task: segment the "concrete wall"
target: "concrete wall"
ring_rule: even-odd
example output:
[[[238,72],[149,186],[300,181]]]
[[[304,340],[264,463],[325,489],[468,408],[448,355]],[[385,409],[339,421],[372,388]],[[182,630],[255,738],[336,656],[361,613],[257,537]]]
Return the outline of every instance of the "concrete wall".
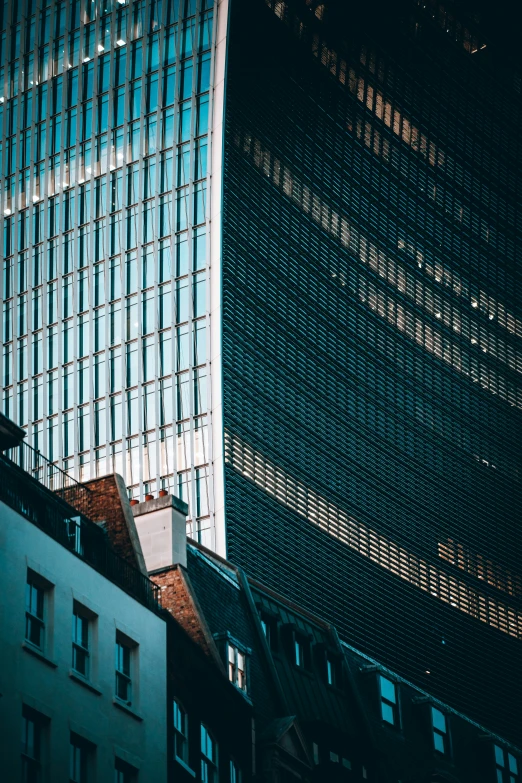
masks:
[[[138,780],[154,783],[166,782],[166,630],[164,621],[10,508],[0,502],[0,550],[2,554],[0,573],[0,766],[3,781],[21,781],[21,732],[23,703],[49,718],[47,733],[48,748],[44,782],[51,783],[69,780],[69,752],[70,732],[74,731],[95,745],[89,779],[98,783],[114,783],[115,755],[139,769]],[[47,595],[47,605],[45,659],[24,648],[25,624],[25,589],[28,567],[54,586]],[[92,688],[71,676],[72,652],[72,617],[74,599],[96,615],[91,624]],[[115,640],[117,629],[138,644],[133,659],[133,706],[127,710],[114,702],[115,682]]]

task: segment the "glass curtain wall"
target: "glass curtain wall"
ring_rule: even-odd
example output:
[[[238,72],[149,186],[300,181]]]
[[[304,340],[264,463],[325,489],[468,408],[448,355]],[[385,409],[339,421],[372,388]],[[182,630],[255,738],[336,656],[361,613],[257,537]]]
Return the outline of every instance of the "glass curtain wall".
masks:
[[[23,0],[0,5],[0,210],[2,265],[3,412],[28,431],[28,443],[81,480],[115,471],[123,475],[133,498],[166,489],[189,501],[194,531],[204,538],[208,529],[207,308],[207,168],[214,11],[212,0],[71,0],[67,2]]]

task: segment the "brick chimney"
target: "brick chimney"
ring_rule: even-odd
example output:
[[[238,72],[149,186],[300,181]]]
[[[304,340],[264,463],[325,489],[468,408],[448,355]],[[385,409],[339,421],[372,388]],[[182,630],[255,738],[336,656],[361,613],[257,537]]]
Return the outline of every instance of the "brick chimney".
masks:
[[[188,505],[175,496],[167,495],[133,505],[132,510],[144,557],[147,571],[150,572],[178,564],[186,567],[187,563],[186,544],[186,519],[188,512]]]

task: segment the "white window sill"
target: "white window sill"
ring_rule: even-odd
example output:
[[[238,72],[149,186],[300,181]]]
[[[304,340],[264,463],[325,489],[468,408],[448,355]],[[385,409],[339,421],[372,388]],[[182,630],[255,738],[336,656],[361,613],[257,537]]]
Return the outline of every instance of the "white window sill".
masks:
[[[196,772],[190,768],[186,762],[182,759],[176,755],[175,757],[175,761],[181,766],[191,775],[195,778],[196,778]]]
[[[117,697],[113,697],[113,704],[117,707],[125,712],[131,716],[135,719],[141,722],[144,718],[131,706]]]
[[[90,690],[97,695],[102,695],[102,691],[93,684],[90,681],[75,670],[70,668],[69,673],[69,677],[76,682],[80,684],[86,688]]]
[[[57,668],[57,663],[45,655],[41,649],[36,647],[26,640],[22,641],[22,648],[27,652],[34,656],[52,668]]]

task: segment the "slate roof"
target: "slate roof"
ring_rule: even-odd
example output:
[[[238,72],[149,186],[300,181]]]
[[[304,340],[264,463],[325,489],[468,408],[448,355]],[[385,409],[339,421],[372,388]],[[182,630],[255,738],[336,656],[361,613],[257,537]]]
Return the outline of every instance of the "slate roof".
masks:
[[[339,687],[330,687],[316,662],[316,653],[327,650],[336,656],[342,668],[343,653],[334,628],[252,580],[248,580],[243,572],[201,546],[189,543],[187,555],[187,567],[190,579],[207,622],[213,635],[219,638],[228,632],[236,640],[252,651],[249,657],[249,680],[259,739],[272,736],[277,727],[290,726],[294,720],[304,730],[309,742],[327,738],[332,750],[349,753],[356,760],[368,747],[366,723],[357,706],[357,700],[350,695],[350,677],[343,676]],[[277,621],[283,641],[286,629],[294,629],[309,640],[312,653],[311,666],[306,670],[297,667],[287,646],[281,642],[276,652],[269,647],[260,622],[260,613],[266,613]]]
[[[189,545],[187,553],[187,567],[192,585],[211,632],[216,637],[220,637],[228,633],[236,640],[252,651],[249,657],[249,674],[250,694],[261,729],[271,721],[275,715],[285,715],[286,711],[277,689],[273,674],[263,648],[262,631],[246,595],[237,571],[203,548]]]

